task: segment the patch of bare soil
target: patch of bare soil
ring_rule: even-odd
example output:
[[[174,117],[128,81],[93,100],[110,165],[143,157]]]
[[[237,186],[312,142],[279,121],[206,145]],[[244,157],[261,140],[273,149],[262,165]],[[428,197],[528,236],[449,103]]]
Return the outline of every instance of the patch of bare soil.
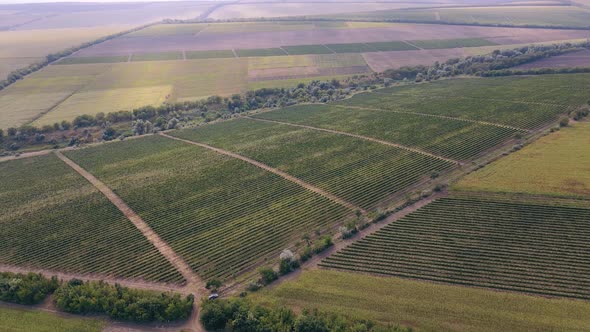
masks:
[[[521,69],[525,70],[528,69],[551,68],[585,67],[590,67],[590,50],[582,50],[580,51],[574,52],[556,56],[542,59],[532,62],[516,66],[510,69]]]

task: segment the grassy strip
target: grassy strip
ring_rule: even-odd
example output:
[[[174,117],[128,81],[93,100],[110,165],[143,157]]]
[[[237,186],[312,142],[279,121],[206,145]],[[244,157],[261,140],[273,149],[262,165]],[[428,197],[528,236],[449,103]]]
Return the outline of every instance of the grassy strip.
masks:
[[[286,56],[287,54],[282,49],[278,48],[267,48],[263,49],[237,49],[236,52],[239,57],[253,57],[274,56]]]
[[[205,51],[186,51],[186,55],[187,59],[199,59],[220,58],[232,58],[234,57],[234,53],[230,50],[209,50]]]
[[[3,331],[20,332],[53,332],[57,331],[68,332],[101,332],[107,324],[103,321],[91,318],[67,318],[57,314],[26,309],[20,309],[4,307],[0,307],[0,316],[1,328]]]
[[[109,63],[128,62],[128,56],[93,56],[91,57],[70,57],[60,60],[55,64],[60,65],[82,64],[101,63]]]
[[[406,280],[392,277],[379,277],[362,274],[324,270],[304,271],[297,280],[285,282],[272,289],[265,289],[251,296],[253,301],[273,307],[286,306],[299,309],[316,308],[343,314],[356,319],[370,319],[386,324],[399,324],[413,327],[421,331],[479,331],[484,332],[536,330],[583,330],[590,325],[590,317],[586,314],[590,309],[590,303],[586,302],[561,299],[549,299],[516,294]]]
[[[132,59],[133,62],[142,61],[154,61],[175,60],[179,60],[183,59],[182,53],[180,52],[162,52],[160,53],[151,53],[137,54],[133,54]]]

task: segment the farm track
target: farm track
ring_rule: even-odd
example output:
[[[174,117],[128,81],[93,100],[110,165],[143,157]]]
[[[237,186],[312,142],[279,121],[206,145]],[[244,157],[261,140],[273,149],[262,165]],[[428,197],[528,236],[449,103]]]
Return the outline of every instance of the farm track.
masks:
[[[188,264],[164,241],[159,237],[145,221],[138,215],[117,195],[105,184],[74,162],[65,156],[60,151],[55,151],[56,156],[87,180],[110,200],[135,226],[144,236],[182,275],[186,279],[187,283],[186,287],[188,292],[195,295],[195,300],[193,306],[193,312],[189,321],[191,326],[198,332],[205,331],[198,319],[198,304],[202,294],[206,294],[204,283],[192,270]]]
[[[257,161],[244,156],[221,149],[205,144],[171,136],[161,131],[160,135],[167,138],[202,147],[230,157],[242,160],[281,177],[300,186],[323,196],[343,206],[352,210],[359,210],[363,213],[367,213],[365,210],[332,194],[310,184],[302,180],[292,176],[284,172]]]
[[[430,117],[439,118],[450,120],[454,120],[479,124],[484,125],[492,126],[514,130],[524,132],[534,132],[531,130],[526,129],[505,125],[491,122],[476,120],[467,119],[447,116],[441,115],[413,112],[398,111],[392,110],[388,110],[377,108],[373,108],[348,105],[338,105],[334,104],[333,106],[340,108],[347,109],[354,109],[374,111],[383,112],[387,112],[403,114],[410,114]]]
[[[421,150],[398,144],[360,135],[345,132],[334,130],[305,125],[295,124],[287,122],[272,120],[256,118],[248,116],[245,116],[246,118],[258,121],[281,124],[286,125],[320,131],[327,132],[335,134],[348,136],[365,140],[389,146],[412,152],[418,153],[426,156],[449,162],[456,164],[461,164],[459,161],[447,158],[437,155]]]

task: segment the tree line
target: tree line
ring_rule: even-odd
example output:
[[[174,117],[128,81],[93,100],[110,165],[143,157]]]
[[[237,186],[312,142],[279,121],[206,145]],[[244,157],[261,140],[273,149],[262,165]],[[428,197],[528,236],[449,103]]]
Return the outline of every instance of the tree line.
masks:
[[[394,83],[431,81],[460,75],[483,76],[481,77],[532,74],[579,72],[589,72],[587,68],[561,69],[538,69],[526,71],[510,69],[511,67],[545,58],[579,50],[590,47],[590,41],[579,43],[565,43],[561,44],[528,46],[506,50],[496,50],[489,54],[450,59],[444,62],[437,62],[430,66],[415,66],[389,70],[379,73],[352,76],[342,80],[316,81],[301,83],[292,88],[266,88],[225,97],[213,96],[203,100],[168,103],[156,107],[152,106],[139,107],[131,111],[118,111],[78,116],[72,122],[66,121],[38,127],[27,125],[16,128],[9,128],[6,134],[0,131],[0,145],[5,150],[17,150],[27,145],[42,144],[58,147],[66,145],[72,146],[102,140],[106,141],[133,135],[141,135],[181,127],[199,125],[220,119],[225,119],[238,116],[242,113],[263,109],[276,108],[305,103],[323,103],[343,99],[356,92],[375,89],[381,86],[388,86]],[[130,124],[126,128],[116,124]]]
[[[182,298],[181,294],[131,289],[117,284],[111,285],[102,281],[85,281],[77,279],[66,281],[60,281],[55,276],[48,278],[41,274],[30,273],[26,274],[6,272],[1,272],[0,277],[0,301],[29,305],[36,304],[43,302],[49,294],[54,294],[54,301],[58,309],[65,312],[77,314],[104,314],[113,319],[137,322],[167,322],[186,319],[191,315],[194,299],[193,294]]]

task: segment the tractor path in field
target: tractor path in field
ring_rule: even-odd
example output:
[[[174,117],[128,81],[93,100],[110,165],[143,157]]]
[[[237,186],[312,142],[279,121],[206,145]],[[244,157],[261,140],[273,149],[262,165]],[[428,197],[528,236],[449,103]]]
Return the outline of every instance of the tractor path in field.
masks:
[[[280,278],[276,281],[269,285],[269,287],[274,288],[283,282],[296,279],[303,271],[308,270],[316,269],[320,268],[319,263],[325,258],[343,249],[351,244],[360,240],[370,235],[375,233],[388,225],[429,204],[435,200],[447,196],[446,192],[433,193],[434,194],[390,215],[383,220],[379,222],[372,224],[367,228],[361,230],[353,236],[347,239],[344,239],[333,237],[334,245],[323,252],[313,256],[307,261],[300,266],[302,267]]]
[[[194,273],[190,267],[166,242],[162,240],[142,218],[138,215],[116,194],[105,184],[90,173],[58,151],[54,153],[64,162],[87,180],[113,203],[135,226],[154,247],[180,272],[187,282],[186,290],[195,296],[194,307],[192,315],[190,319],[190,328],[199,332],[204,330],[198,319],[198,306],[201,296],[206,295],[205,285],[203,281]]]
[[[359,106],[337,105],[331,105],[339,108],[350,109],[354,109],[374,111],[381,112],[387,112],[403,114],[410,114],[424,116],[446,119],[450,120],[454,120],[479,124],[484,125],[493,126],[503,128],[510,129],[522,132],[533,132],[530,130],[497,123],[477,120],[467,119],[448,116],[433,114],[414,112],[387,110],[378,108],[364,107]]]
[[[246,116],[248,118],[253,120],[274,123],[309,129],[314,130],[327,132],[342,135],[348,136],[365,140],[401,149],[424,155],[441,160],[457,164],[461,163],[458,161],[454,160],[437,155],[421,150],[398,144],[369,137],[346,132],[339,131],[335,130],[322,128],[306,125],[295,124],[287,122],[272,120],[263,119]]]
[[[205,144],[171,136],[163,132],[159,134],[165,137],[201,147],[214,151],[221,154],[247,162],[269,172],[270,172],[309,190],[319,194],[339,204],[353,210],[359,210],[365,214],[365,210],[343,199],[321,189],[298,178],[292,176],[282,171],[265,164],[241,155]]]
[[[126,279],[118,278],[92,273],[74,273],[59,271],[35,268],[20,266],[16,266],[4,264],[0,264],[0,271],[4,272],[21,273],[40,273],[48,277],[55,276],[59,279],[65,280],[78,279],[88,281],[104,281],[110,284],[114,284],[117,283],[123,286],[132,288],[165,292],[170,291],[188,295],[189,291],[185,286],[170,284],[151,282],[142,280]]]

